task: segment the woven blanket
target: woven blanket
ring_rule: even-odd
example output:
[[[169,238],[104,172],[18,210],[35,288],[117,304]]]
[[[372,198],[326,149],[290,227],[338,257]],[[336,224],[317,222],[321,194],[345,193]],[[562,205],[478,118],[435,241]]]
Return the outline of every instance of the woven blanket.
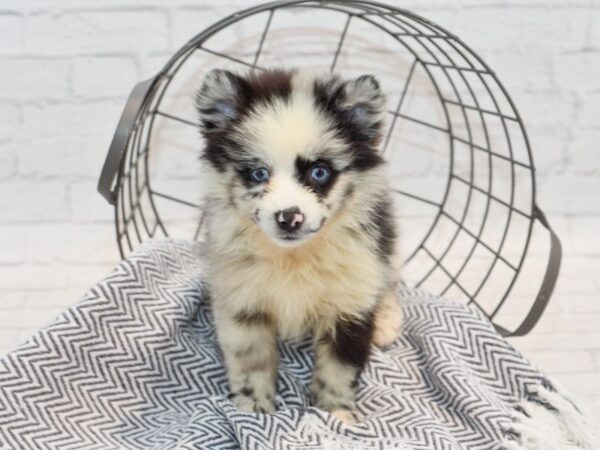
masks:
[[[278,381],[277,414],[239,413],[228,399],[228,388],[203,278],[201,245],[182,241],[166,240],[146,244],[126,260],[74,305],[16,350],[0,358],[0,449],[361,449],[465,449],[528,448],[526,430],[542,430],[526,423],[540,409],[558,421],[551,428],[565,428],[561,439],[573,447],[542,447],[538,448],[591,448],[566,426],[564,416],[578,413],[573,404],[556,392],[549,380],[494,331],[487,318],[475,308],[456,304],[405,287],[399,291],[405,314],[404,334],[387,350],[374,349],[359,384],[358,407],[366,420],[351,428],[309,404],[308,386],[313,364],[310,340],[280,343],[281,360]],[[571,409],[560,417],[561,408]]]

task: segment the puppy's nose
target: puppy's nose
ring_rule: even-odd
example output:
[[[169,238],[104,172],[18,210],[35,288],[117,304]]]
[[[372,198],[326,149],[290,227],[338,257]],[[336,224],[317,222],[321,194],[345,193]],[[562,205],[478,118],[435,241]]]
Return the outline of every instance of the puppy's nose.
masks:
[[[275,213],[276,221],[281,229],[289,232],[298,230],[301,226],[304,220],[304,215],[300,211],[298,207],[292,207]]]

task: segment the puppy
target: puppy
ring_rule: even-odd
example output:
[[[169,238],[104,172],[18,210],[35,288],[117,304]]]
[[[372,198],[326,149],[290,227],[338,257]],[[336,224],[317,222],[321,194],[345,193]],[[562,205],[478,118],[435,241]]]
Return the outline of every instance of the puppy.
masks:
[[[317,77],[294,71],[273,70],[242,76],[223,70],[210,71],[196,98],[205,145],[202,156],[205,168],[207,269],[218,339],[224,355],[232,401],[242,411],[274,412],[278,363],[276,338],[297,338],[311,332],[314,336],[315,360],[311,389],[316,406],[349,423],[356,421],[355,392],[359,375],[367,361],[371,343],[385,347],[398,336],[402,315],[395,297],[396,276],[395,255],[396,229],[382,155],[379,150],[386,102],[375,77],[367,75],[346,82],[335,76]]]

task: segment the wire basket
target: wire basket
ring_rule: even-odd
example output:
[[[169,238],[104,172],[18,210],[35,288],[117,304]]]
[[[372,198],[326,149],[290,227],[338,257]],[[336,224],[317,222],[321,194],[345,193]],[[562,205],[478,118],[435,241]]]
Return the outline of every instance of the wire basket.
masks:
[[[244,71],[276,66],[297,67],[339,72],[344,78],[370,73],[377,77],[388,98],[389,119],[383,145],[398,202],[405,265],[404,278],[413,285],[454,300],[471,303],[482,309],[503,335],[523,335],[530,331],[541,315],[555,285],[561,258],[560,243],[537,204],[533,160],[524,125],[507,91],[483,60],[456,36],[437,25],[410,12],[372,1],[327,1],[296,0],[274,2],[238,12],[209,27],[185,44],[164,66],[155,77],[135,85],[119,123],[100,177],[99,191],[114,207],[117,242],[123,257],[147,239],[172,236],[199,239],[202,235],[202,199],[197,159],[202,145],[193,100],[205,74],[215,67]],[[532,240],[540,226],[547,229],[541,254],[531,250]],[[527,253],[538,273],[534,277],[525,270]],[[525,294],[515,294],[519,280],[525,280]]]

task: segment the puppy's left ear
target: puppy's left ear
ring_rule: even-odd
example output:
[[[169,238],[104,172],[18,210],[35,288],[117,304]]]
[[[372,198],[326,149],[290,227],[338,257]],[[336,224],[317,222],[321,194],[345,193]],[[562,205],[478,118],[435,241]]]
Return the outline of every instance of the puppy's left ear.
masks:
[[[368,139],[375,139],[380,137],[385,115],[385,110],[386,100],[381,90],[380,85],[376,78],[372,75],[364,75],[352,80],[343,83],[342,107],[350,124]]]

